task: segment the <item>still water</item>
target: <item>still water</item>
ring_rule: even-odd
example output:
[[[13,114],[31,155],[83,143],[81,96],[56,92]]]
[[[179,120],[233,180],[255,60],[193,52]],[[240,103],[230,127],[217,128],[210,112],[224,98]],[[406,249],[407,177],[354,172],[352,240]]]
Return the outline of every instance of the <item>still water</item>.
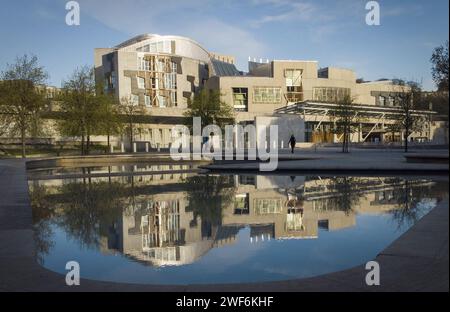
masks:
[[[96,280],[152,284],[232,283],[282,280],[314,276],[349,268],[369,261],[433,208],[448,195],[448,180],[442,177],[417,177],[236,175],[199,174],[191,171],[192,165],[161,165],[155,166],[141,165],[29,171],[29,186],[32,202],[37,262],[50,270],[66,274],[65,266],[68,261],[79,261],[82,277]]]

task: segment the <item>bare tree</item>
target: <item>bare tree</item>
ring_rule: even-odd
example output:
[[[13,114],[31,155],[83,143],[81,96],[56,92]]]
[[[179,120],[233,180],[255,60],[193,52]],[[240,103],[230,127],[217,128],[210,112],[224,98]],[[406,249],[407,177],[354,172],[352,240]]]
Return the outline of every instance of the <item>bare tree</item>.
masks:
[[[435,83],[438,88],[438,91],[448,91],[449,87],[449,56],[448,52],[449,44],[448,40],[442,45],[434,49],[432,56],[430,60],[432,64],[432,76]]]
[[[11,123],[1,128],[8,130],[12,136],[19,132],[21,140],[21,149],[22,157],[26,157],[26,149],[25,140],[27,135],[35,130],[35,126],[39,124],[38,120],[47,103],[43,94],[37,90],[37,86],[46,82],[48,76],[43,67],[39,66],[37,56],[32,56],[25,55],[17,57],[14,64],[7,64],[7,69],[0,74],[0,79],[3,80],[0,84],[0,104],[1,106],[0,113],[9,117],[3,117],[1,121]]]
[[[359,130],[360,119],[356,108],[353,104],[353,100],[350,96],[346,96],[339,100],[338,105],[332,116],[334,127],[333,131],[336,135],[340,135],[342,138],[342,153],[349,153],[349,146],[351,139],[351,135]]]
[[[408,146],[409,138],[411,134],[420,129],[419,122],[421,119],[414,111],[415,107],[419,102],[421,91],[420,87],[417,83],[413,82],[406,82],[399,80],[395,83],[397,92],[396,93],[396,100],[401,112],[397,121],[399,125],[403,132],[404,150],[406,152],[408,152]]]

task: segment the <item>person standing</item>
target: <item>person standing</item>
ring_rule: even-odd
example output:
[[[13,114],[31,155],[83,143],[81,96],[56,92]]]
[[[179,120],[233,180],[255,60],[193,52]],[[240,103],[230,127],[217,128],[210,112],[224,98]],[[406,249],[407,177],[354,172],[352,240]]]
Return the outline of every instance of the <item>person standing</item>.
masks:
[[[289,144],[291,147],[291,151],[292,155],[294,153],[294,149],[296,144],[296,140],[293,134],[292,134],[289,140]]]

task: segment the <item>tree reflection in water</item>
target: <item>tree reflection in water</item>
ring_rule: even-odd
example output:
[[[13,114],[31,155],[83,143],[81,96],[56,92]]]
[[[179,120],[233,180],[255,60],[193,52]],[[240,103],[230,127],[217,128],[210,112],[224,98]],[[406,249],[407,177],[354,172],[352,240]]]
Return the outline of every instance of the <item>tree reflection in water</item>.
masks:
[[[53,232],[50,223],[50,218],[54,215],[55,205],[48,199],[49,195],[45,186],[37,185],[30,188],[30,194],[31,204],[33,208],[32,210],[33,232],[37,260],[40,264],[44,264],[44,256],[49,253],[54,244],[52,240]]]
[[[330,196],[327,200],[327,208],[332,210],[339,211],[343,211],[347,216],[354,211],[354,207],[359,204],[364,195],[361,191],[361,187],[363,183],[363,179],[356,177],[339,176],[337,177],[331,177],[327,186],[327,190],[335,196]]]
[[[186,208],[186,212],[193,212],[193,219],[191,222],[191,226],[195,226],[199,217],[202,223],[202,232],[204,236],[212,237],[212,227],[220,226],[222,222],[222,214],[223,208],[228,206],[235,200],[235,193],[234,176],[230,175],[198,175],[188,177],[184,180],[186,188],[188,204]]]
[[[170,237],[168,239],[159,237],[160,245],[148,245],[149,249],[156,247],[171,247],[185,245],[183,232],[190,229],[179,227],[180,213],[192,230],[200,230],[199,237],[216,240],[221,229],[239,224],[239,228],[249,224],[256,232],[258,225],[273,223],[279,231],[278,235],[297,237],[310,236],[317,236],[316,230],[318,222],[325,220],[338,220],[339,228],[355,225],[354,221],[357,214],[363,212],[389,212],[399,227],[415,223],[423,214],[427,207],[433,207],[435,204],[426,205],[427,200],[439,200],[448,193],[448,183],[436,183],[426,179],[407,179],[395,177],[380,178],[374,177],[309,177],[300,179],[298,183],[293,183],[296,177],[291,177],[287,184],[279,177],[267,184],[280,192],[280,196],[274,196],[266,187],[258,188],[255,178],[249,179],[250,183],[243,184],[248,201],[251,195],[252,201],[243,204],[247,212],[241,217],[236,211],[236,200],[239,184],[233,175],[206,175],[186,176],[167,185],[135,182],[133,175],[114,183],[111,178],[103,180],[85,179],[56,186],[52,185],[44,186],[30,183],[30,192],[33,209],[33,219],[38,262],[42,262],[54,245],[52,227],[56,225],[83,248],[101,249],[107,237],[108,244],[107,248],[121,251],[114,238],[119,236],[125,228],[129,236],[160,235],[164,229]],[[164,215],[177,214],[178,221],[172,224],[173,228],[162,221],[157,223],[151,217],[162,213],[156,208],[165,201],[168,208]],[[280,209],[263,213],[258,204],[274,199],[282,203]],[[181,199],[187,206],[174,205],[175,211],[171,212],[171,203]],[[342,213],[328,214],[332,211],[345,213],[345,218]],[[144,219],[149,221],[146,225],[141,224]],[[128,224],[123,220],[134,220]],[[130,245],[129,251],[137,247]],[[179,197],[171,199],[174,193]],[[169,239],[173,233],[176,239]],[[201,228],[196,228],[199,221]]]
[[[429,183],[425,185],[418,180],[402,179],[398,185],[393,189],[393,200],[397,207],[391,210],[390,213],[397,224],[398,228],[408,227],[416,223],[434,204],[428,204],[434,197],[438,202],[442,199],[442,195],[445,194],[439,187],[437,188],[435,183]],[[448,186],[448,183],[444,183]]]
[[[53,235],[51,228],[52,223],[64,229],[68,237],[79,243],[81,247],[90,248],[98,248],[100,237],[107,236],[110,228],[118,220],[122,213],[124,207],[123,202],[123,198],[125,194],[125,188],[123,184],[114,182],[110,182],[83,180],[83,182],[75,182],[59,186],[57,190],[54,194],[47,193],[45,186],[32,187],[30,193],[33,210],[34,233],[36,241],[36,249],[38,261],[42,261],[43,257],[48,254],[53,244],[51,238]]]

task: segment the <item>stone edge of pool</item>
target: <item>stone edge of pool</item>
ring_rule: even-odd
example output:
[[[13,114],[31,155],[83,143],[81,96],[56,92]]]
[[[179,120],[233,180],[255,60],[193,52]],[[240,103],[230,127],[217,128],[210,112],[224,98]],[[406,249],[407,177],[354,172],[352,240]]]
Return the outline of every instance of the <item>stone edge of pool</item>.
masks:
[[[315,277],[282,281],[233,284],[185,285],[149,285],[106,282],[82,279],[80,286],[65,286],[65,275],[46,270],[35,261],[30,201],[28,193],[26,161],[20,159],[0,160],[0,291],[145,291],[177,291],[186,292],[207,291],[211,292],[226,291],[273,292],[292,291],[297,292],[306,291],[357,291],[449,291],[449,218],[448,199],[443,201],[427,215],[384,250],[374,259],[380,264],[381,278],[381,286],[366,286],[365,281],[366,272],[364,264],[347,270]]]

